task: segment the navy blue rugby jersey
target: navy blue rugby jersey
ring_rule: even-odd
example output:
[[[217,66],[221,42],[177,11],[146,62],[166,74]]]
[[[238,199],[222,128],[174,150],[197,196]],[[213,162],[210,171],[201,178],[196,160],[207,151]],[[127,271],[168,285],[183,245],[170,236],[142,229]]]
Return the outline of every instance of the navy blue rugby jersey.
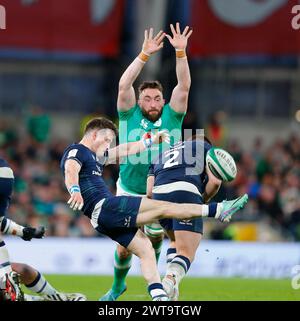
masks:
[[[80,144],[73,144],[65,149],[61,162],[60,166],[64,176],[65,174],[65,163],[68,159],[72,159],[78,162],[81,166],[79,174],[79,184],[84,202],[82,210],[86,216],[90,218],[95,206],[101,199],[113,196],[113,195],[109,190],[102,176],[105,161],[108,155],[107,152],[102,159],[97,158],[96,154],[84,145]]]
[[[205,170],[205,160],[207,152],[212,147],[209,143],[202,141],[186,141],[178,143],[168,150],[167,150],[160,154],[158,158],[151,164],[149,171],[149,175],[154,175],[155,179],[154,186],[158,186],[181,181],[189,182],[196,186],[201,194],[204,192],[208,177]]]

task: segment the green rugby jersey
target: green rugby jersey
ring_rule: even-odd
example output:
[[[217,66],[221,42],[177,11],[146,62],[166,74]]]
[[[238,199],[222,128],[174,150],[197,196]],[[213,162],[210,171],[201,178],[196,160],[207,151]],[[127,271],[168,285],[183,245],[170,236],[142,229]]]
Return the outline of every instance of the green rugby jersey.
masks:
[[[171,136],[171,145],[177,142],[181,139],[181,128],[185,113],[177,113],[171,108],[169,104],[164,105],[162,114],[160,119],[153,123],[142,115],[141,108],[137,104],[132,108],[125,112],[119,111],[119,144],[140,140],[145,133],[151,131],[153,132],[165,129],[169,131]],[[152,146],[152,148],[141,153],[123,158],[120,164],[120,185],[126,192],[137,194],[146,194],[146,183],[149,166],[151,163],[161,152],[170,147],[166,142],[161,144]]]

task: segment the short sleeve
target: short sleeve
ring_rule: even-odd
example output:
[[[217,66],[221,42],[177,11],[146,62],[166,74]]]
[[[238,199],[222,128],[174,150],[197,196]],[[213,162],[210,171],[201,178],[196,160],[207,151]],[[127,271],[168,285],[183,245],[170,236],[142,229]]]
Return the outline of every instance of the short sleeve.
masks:
[[[186,114],[186,112],[182,113],[179,113],[174,110],[170,105],[171,104],[167,104],[166,106],[168,110],[171,117],[171,118],[175,117],[173,118],[177,119],[181,124]]]
[[[119,119],[122,120],[128,120],[134,113],[136,109],[137,107],[138,109],[138,105],[136,103],[136,105],[129,109],[130,110],[124,111],[118,111]]]
[[[73,146],[75,147],[71,149],[67,152],[65,160],[66,161],[70,159],[77,161],[80,165],[81,166],[82,166],[85,160],[86,156],[83,150],[80,148],[76,146]]]

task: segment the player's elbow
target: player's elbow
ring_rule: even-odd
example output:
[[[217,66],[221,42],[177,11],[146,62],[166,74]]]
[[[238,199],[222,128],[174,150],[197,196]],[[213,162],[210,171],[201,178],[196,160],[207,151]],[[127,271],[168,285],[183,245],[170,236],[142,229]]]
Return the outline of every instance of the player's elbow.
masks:
[[[148,190],[147,188],[147,193],[146,194],[147,198],[152,199],[152,190]]]
[[[123,80],[120,80],[119,83],[118,89],[119,95],[125,94],[130,88],[131,86],[132,85],[128,84],[129,83]]]
[[[190,90],[191,85],[191,81],[189,80],[184,80],[186,81],[182,82],[179,84],[180,90],[183,94],[188,94]]]

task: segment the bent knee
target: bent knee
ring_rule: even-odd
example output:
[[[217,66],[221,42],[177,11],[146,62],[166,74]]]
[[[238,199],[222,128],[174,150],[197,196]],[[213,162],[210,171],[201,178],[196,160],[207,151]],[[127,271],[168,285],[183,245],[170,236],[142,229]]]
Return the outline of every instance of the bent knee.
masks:
[[[128,250],[124,247],[120,245],[118,245],[117,248],[117,253],[119,258],[122,259],[126,259],[130,256],[132,255],[131,251]]]
[[[35,270],[28,265],[27,264],[19,263],[11,263],[12,269],[14,271],[21,275],[22,278],[26,278],[30,276],[34,273],[35,273]]]

